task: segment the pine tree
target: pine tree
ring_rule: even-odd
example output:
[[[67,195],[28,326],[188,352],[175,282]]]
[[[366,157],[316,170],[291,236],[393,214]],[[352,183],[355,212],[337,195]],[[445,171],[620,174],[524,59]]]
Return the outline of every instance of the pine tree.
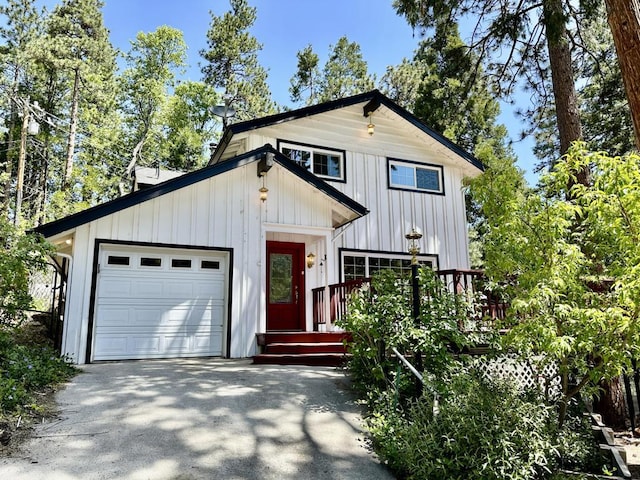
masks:
[[[115,54],[109,40],[109,31],[104,27],[102,13],[103,2],[99,0],[63,0],[61,4],[57,5],[47,20],[46,34],[41,40],[39,47],[43,62],[51,65],[54,69],[66,72],[70,77],[70,109],[69,118],[70,122],[63,179],[61,189],[69,188],[72,175],[81,100],[81,91],[90,88],[85,79],[89,74],[113,70]]]
[[[207,63],[201,67],[204,78],[204,82],[222,91],[225,106],[234,110],[236,120],[246,120],[274,113],[275,109],[267,83],[267,72],[258,62],[258,53],[263,47],[249,31],[256,19],[256,8],[249,6],[246,0],[230,0],[231,10],[220,16],[216,16],[211,12],[212,19],[207,35],[208,49],[199,52]],[[226,127],[229,120],[225,115],[222,124]]]
[[[0,152],[0,160],[5,164],[4,171],[4,183],[3,196],[1,204],[8,213],[12,195],[12,187],[15,174],[14,165],[17,161],[18,155],[17,145],[20,137],[18,120],[18,96],[24,96],[23,88],[28,82],[28,77],[34,61],[29,55],[29,46],[35,39],[40,29],[41,16],[36,9],[34,0],[7,0],[6,5],[0,5],[0,18],[4,17],[0,27],[0,39],[4,42],[0,48],[0,64],[2,68],[3,81],[2,106],[6,131],[6,142]]]
[[[319,62],[319,57],[313,50],[312,46],[309,45],[297,53],[298,62],[296,74],[291,78],[289,91],[292,102],[302,102],[304,98],[304,105],[311,105],[317,103],[318,92],[320,79]],[[306,99],[302,96],[306,93]]]
[[[330,52],[329,57],[323,68],[319,87],[318,102],[324,102],[341,98],[372,90],[374,86],[375,80],[367,71],[367,62],[363,59],[359,44],[350,41],[344,36],[339,39],[335,45],[330,46]]]

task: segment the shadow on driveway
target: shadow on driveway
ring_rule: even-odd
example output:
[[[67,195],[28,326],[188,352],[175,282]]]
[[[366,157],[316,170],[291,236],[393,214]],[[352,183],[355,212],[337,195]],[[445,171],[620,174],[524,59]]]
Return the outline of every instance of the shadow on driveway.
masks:
[[[181,359],[89,364],[57,397],[60,408],[58,419],[37,427],[34,436],[15,457],[0,459],[0,478],[13,479],[91,480],[95,479],[160,480],[223,479],[227,480],[272,479],[392,479],[391,475],[366,449],[360,429],[359,407],[354,403],[345,374],[332,368],[251,365],[249,360]]]

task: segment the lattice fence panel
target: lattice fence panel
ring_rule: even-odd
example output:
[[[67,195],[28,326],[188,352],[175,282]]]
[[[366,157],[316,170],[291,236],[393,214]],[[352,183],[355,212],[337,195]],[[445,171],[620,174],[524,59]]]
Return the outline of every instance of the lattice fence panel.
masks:
[[[32,309],[39,311],[50,311],[52,303],[54,284],[55,286],[56,271],[55,267],[48,264],[46,269],[42,271],[33,272],[30,277],[29,282],[29,292],[33,298]]]
[[[494,358],[479,357],[474,360],[474,365],[487,380],[494,379],[506,380],[514,382],[522,389],[535,389],[540,391],[552,398],[559,396],[561,389],[560,378],[558,374],[558,369],[556,364],[546,361],[541,357],[532,357],[530,360],[526,361],[514,355],[504,355]]]

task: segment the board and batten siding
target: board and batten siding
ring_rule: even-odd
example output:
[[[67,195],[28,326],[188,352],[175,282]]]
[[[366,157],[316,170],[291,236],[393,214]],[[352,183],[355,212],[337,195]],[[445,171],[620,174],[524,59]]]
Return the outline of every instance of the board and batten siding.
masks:
[[[264,320],[264,273],[265,236],[264,223],[303,225],[327,228],[331,223],[331,208],[317,191],[310,195],[307,184],[275,165],[268,174],[269,199],[263,204],[259,199],[259,189],[262,184],[256,173],[256,164],[252,163],[182,189],[177,190],[90,222],[76,228],[73,243],[73,264],[68,286],[68,296],[63,352],[71,355],[76,362],[84,363],[86,353],[95,244],[96,239],[167,245],[224,248],[233,250],[233,267],[231,293],[232,344],[225,346],[230,357],[246,357],[255,354],[255,336]]]
[[[401,253],[407,250],[406,235],[415,224],[424,234],[421,244],[421,253],[438,255],[440,269],[469,268],[469,250],[464,195],[462,188],[464,176],[481,173],[437,141],[424,139],[424,135],[418,135],[414,128],[387,111],[374,115],[375,133],[370,137],[366,130],[367,119],[362,116],[362,106],[322,114],[252,131],[246,139],[248,149],[258,148],[268,142],[276,148],[278,140],[303,143],[346,151],[346,182],[328,182],[333,186],[369,209],[370,213],[355,221],[334,243],[335,259],[339,248],[383,251]],[[444,195],[388,189],[387,158],[421,162],[443,166]],[[331,282],[339,281],[334,277]]]

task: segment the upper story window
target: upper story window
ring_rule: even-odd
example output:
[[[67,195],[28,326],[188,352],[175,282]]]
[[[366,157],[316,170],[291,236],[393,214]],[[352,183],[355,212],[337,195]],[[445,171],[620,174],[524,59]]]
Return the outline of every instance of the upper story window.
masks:
[[[336,150],[310,145],[279,141],[279,148],[280,152],[290,159],[319,177],[330,180],[345,181],[345,152],[340,150]]]
[[[443,168],[439,166],[407,161],[392,159],[388,159],[388,175],[389,187],[395,189],[418,191],[430,193],[444,194],[443,177]]]

